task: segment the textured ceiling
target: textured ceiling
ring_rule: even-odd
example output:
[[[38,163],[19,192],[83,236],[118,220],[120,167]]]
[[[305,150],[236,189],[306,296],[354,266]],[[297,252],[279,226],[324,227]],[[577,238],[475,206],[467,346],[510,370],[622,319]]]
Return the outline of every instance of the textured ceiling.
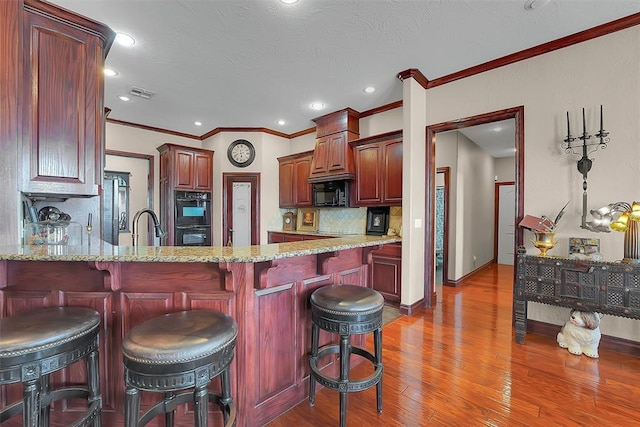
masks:
[[[107,66],[118,71],[120,75],[106,79],[105,106],[112,109],[110,118],[199,136],[219,127],[259,127],[291,134],[314,126],[313,118],[348,106],[361,112],[402,99],[402,87],[396,73],[415,67],[431,80],[629,15],[640,12],[640,0],[552,0],[542,9],[526,11],[522,0],[301,0],[296,5],[285,5],[276,0],[54,0],[53,3],[106,24],[116,31],[126,32],[137,39],[135,47],[127,48],[114,44],[107,59]],[[157,93],[149,100],[134,98],[127,104],[116,97],[129,92],[132,85]],[[320,112],[311,110],[308,104],[317,100],[324,102],[327,108]],[[365,94],[362,89],[371,84],[378,89],[372,94]],[[286,120],[286,126],[275,124],[278,119]],[[194,121],[203,122],[202,127],[195,127]]]

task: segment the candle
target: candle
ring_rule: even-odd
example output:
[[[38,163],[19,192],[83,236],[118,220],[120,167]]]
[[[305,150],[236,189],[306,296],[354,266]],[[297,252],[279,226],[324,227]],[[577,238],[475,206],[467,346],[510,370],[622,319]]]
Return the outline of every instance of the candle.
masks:
[[[567,110],[567,135],[569,139],[571,134],[570,131],[570,126],[569,113]]]
[[[603,108],[601,104],[600,113],[600,131],[602,132],[604,130],[603,125]]]
[[[586,127],[585,114],[585,110],[583,107],[582,111],[583,119],[583,136],[587,135],[586,134]],[[586,143],[586,140],[585,141]]]
[[[90,227],[92,226],[92,213],[89,213],[88,215],[88,219],[87,226]]]

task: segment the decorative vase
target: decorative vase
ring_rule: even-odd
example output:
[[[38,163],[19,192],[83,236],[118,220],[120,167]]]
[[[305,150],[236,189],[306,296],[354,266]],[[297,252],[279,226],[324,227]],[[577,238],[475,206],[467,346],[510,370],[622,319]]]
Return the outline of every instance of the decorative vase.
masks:
[[[638,221],[629,220],[627,229],[624,235],[624,259],[620,262],[627,263],[640,263],[640,241],[639,234],[640,236]]]
[[[535,239],[536,240],[532,240],[533,245],[541,251],[540,256],[547,256],[547,251],[553,248],[557,242],[554,240],[555,232],[550,232],[534,231]]]

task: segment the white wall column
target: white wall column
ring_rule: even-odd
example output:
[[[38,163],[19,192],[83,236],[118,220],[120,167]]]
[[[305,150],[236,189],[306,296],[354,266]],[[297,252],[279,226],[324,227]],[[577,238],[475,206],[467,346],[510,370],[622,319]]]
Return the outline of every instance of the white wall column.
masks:
[[[402,239],[402,266],[401,305],[408,308],[424,298],[424,260],[425,194],[425,182],[423,178],[415,179],[425,175],[426,119],[426,90],[411,73],[403,79],[403,197],[402,210],[403,214]]]

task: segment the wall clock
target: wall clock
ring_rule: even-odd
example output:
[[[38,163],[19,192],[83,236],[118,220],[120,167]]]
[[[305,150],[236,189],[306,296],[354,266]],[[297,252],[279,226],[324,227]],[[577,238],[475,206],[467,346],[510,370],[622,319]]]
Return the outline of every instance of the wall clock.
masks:
[[[243,139],[239,139],[232,142],[229,146],[227,152],[228,158],[231,163],[235,166],[240,167],[247,167],[254,161],[255,157],[255,149],[253,145],[248,141]]]

